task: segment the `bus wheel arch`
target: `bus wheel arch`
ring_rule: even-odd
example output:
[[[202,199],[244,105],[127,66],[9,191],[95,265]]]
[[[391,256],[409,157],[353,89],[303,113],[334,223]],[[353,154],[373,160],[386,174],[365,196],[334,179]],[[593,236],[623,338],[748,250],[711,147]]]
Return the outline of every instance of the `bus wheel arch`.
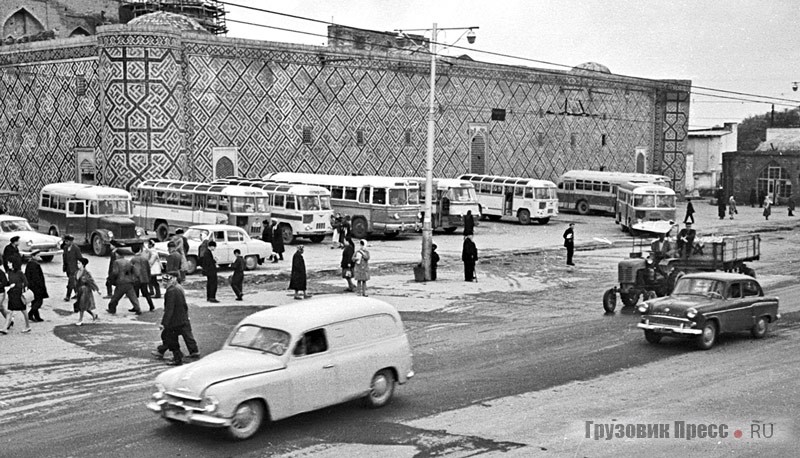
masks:
[[[588,215],[591,209],[588,202],[585,200],[579,200],[576,204],[576,209],[579,214],[584,215]]]
[[[154,228],[157,237],[160,242],[166,241],[169,237],[169,226],[166,221],[162,220],[156,220],[154,224]]]
[[[293,244],[296,238],[290,225],[284,223],[280,223],[277,227],[281,234],[284,244]]]

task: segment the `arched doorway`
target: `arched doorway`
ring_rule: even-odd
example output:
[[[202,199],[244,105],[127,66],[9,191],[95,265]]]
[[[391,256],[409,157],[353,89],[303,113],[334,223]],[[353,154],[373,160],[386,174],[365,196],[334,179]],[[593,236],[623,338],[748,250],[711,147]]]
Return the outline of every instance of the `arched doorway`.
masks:
[[[763,196],[768,195],[773,203],[777,204],[781,203],[790,197],[792,193],[792,183],[788,171],[776,163],[771,163],[760,172],[757,182],[757,190],[759,199],[763,199]]]
[[[19,38],[25,36],[33,35],[45,30],[40,22],[29,12],[25,8],[21,8],[7,19],[3,26],[3,32],[1,36]]]
[[[487,138],[488,130],[488,126],[483,123],[470,123],[469,127],[470,135],[470,142],[469,149],[470,153],[469,160],[469,173],[484,174],[486,169]]]

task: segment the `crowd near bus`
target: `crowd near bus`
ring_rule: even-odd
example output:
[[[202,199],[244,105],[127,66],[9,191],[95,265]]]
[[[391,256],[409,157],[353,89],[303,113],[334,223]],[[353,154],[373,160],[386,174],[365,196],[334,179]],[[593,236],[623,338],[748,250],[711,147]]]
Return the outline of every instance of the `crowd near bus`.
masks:
[[[268,208],[272,219],[277,222],[277,227],[283,238],[284,243],[289,244],[293,243],[297,237],[307,238],[314,243],[320,243],[325,237],[333,232],[331,222],[334,214],[331,203],[331,192],[324,187],[311,185],[274,182],[257,179],[237,177],[229,177],[216,180],[211,184],[249,186],[264,190],[269,195]]]
[[[364,238],[370,235],[380,235],[392,237],[402,233],[421,230],[420,213],[420,192],[417,181],[399,177],[334,175],[278,172],[266,175],[261,179],[270,181],[320,186],[329,190],[331,194],[331,204],[335,213],[351,217],[351,235],[356,238]]]
[[[563,174],[559,179],[557,195],[559,209],[566,211],[575,211],[582,215],[586,215],[592,212],[599,212],[611,214],[616,214],[617,187],[621,184],[627,183],[650,184],[656,184],[669,187],[670,183],[669,177],[663,175],[589,170],[572,170]]]
[[[177,228],[184,229],[192,225],[225,223],[243,228],[253,237],[261,236],[264,221],[269,221],[269,193],[258,188],[220,184],[155,179],[144,181],[135,186],[135,220],[148,231],[154,231],[159,241],[165,241]]]
[[[556,192],[556,186],[552,181],[526,178],[485,175],[465,174],[458,178],[470,182],[474,185],[478,200],[480,216],[496,221],[505,216],[516,218],[521,224],[530,224],[532,220],[542,224],[547,224],[551,218],[558,214],[558,198]]]

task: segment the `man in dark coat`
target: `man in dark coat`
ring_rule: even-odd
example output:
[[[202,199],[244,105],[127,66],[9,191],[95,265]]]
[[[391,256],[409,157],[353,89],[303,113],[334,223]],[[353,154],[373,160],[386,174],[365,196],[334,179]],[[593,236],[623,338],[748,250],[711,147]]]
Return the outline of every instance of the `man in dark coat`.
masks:
[[[684,225],[685,224],[690,221],[693,225],[695,222],[693,215],[695,212],[691,198],[687,198],[687,204],[686,213],[684,221]]]
[[[269,220],[263,220],[263,228],[261,238],[261,240],[265,242],[266,243],[271,244],[272,240],[272,226]]]
[[[432,244],[431,259],[431,280],[434,281],[437,279],[437,273],[438,263],[440,260],[440,255],[436,252],[437,246],[436,244]]]
[[[173,351],[173,358],[178,352],[182,358],[179,345],[178,337],[182,336],[185,344],[189,353],[188,358],[200,358],[199,349],[196,341],[193,335],[191,324],[187,317],[187,324],[181,328],[175,337],[175,347],[176,351]],[[176,290],[169,301],[172,305],[180,305],[181,301],[186,305],[184,289],[177,283],[179,271],[169,272],[161,277],[164,282],[165,291],[174,285]],[[150,353],[158,359],[163,359],[165,353],[168,349],[165,339],[165,335],[162,330],[162,344],[155,350]],[[167,297],[165,294],[165,317],[166,315],[166,309]]]
[[[721,186],[717,191],[715,196],[717,200],[718,211],[718,215],[719,219],[724,219],[727,209],[728,200],[725,196],[725,192]]]
[[[308,294],[306,294],[307,284],[306,268],[303,256],[304,249],[304,245],[298,245],[292,260],[292,266],[290,282],[288,289],[295,291],[294,299],[302,299],[308,297]],[[304,292],[302,296],[300,296],[300,291]]]
[[[574,248],[574,223],[569,223],[568,227],[563,234],[564,246],[567,251],[567,260],[566,264],[570,266],[574,266],[573,260]]]
[[[276,263],[280,260],[284,260],[283,254],[285,250],[284,243],[282,235],[282,231],[277,226],[277,222],[273,220],[272,223],[272,250],[275,256],[272,263]]]
[[[40,264],[41,258],[38,251],[34,251],[31,255],[31,258],[27,264],[25,274],[28,284],[28,288],[34,293],[34,299],[31,304],[31,308],[28,314],[29,319],[34,322],[40,322],[44,321],[39,314],[39,310],[43,303],[44,299],[49,297],[47,291],[45,279]]]
[[[64,241],[62,257],[62,269],[66,274],[68,278],[67,287],[67,293],[64,300],[69,302],[73,291],[77,292],[75,274],[78,269],[77,265],[80,259],[84,259],[79,247],[75,245],[73,236],[69,235],[64,236]]]
[[[464,218],[464,236],[473,235],[474,233],[474,217],[472,214],[471,210],[468,210]]]
[[[465,281],[476,281],[475,267],[478,257],[477,249],[472,239],[473,236],[469,235],[464,237],[464,240],[462,250],[462,260],[464,263],[464,269]]]
[[[681,229],[679,233],[677,238],[676,245],[682,258],[688,258],[692,253],[693,249],[694,241],[696,237],[696,230],[692,228],[692,223],[687,223],[684,229]]]
[[[115,262],[112,272],[112,283],[115,287],[114,293],[108,305],[108,312],[112,314],[116,313],[116,308],[122,296],[126,296],[133,306],[129,311],[133,312],[137,315],[141,315],[141,310],[139,304],[138,299],[134,291],[134,284],[137,280],[133,265],[130,261],[121,255]]]
[[[20,238],[19,236],[15,236],[10,239],[10,243],[6,245],[2,253],[3,265],[6,271],[10,272],[12,266],[16,259],[21,266],[22,262],[22,259],[18,248],[19,244]]]
[[[177,272],[179,283],[183,281],[180,280],[180,275],[182,260],[182,256],[178,250],[176,242],[170,241],[167,246],[168,246],[169,255],[167,256],[166,265],[166,272]]]
[[[131,262],[134,268],[135,279],[134,284],[134,291],[137,297],[142,296],[145,298],[149,306],[149,311],[154,311],[154,305],[149,292],[149,287],[150,277],[149,273],[150,267],[149,261],[145,254],[142,251],[141,245],[134,245],[133,248],[134,255],[131,259]]]
[[[177,278],[173,275],[164,275],[167,287],[164,296],[164,314],[162,318],[160,327],[162,331],[162,346],[152,354],[157,354],[163,357],[163,353],[168,349],[173,353],[173,360],[167,364],[174,365],[182,365],[183,354],[180,349],[179,337],[183,335],[184,341],[188,344],[187,335],[191,335],[191,326],[188,315],[188,308],[183,288],[177,282]],[[164,351],[160,351],[163,346]]]
[[[106,299],[110,299],[113,295],[112,273],[115,261],[118,259],[118,248],[114,245],[111,250],[109,256],[109,261],[107,274],[107,278],[105,283],[107,291]]]
[[[233,252],[236,258],[232,265],[233,273],[231,277],[230,285],[236,296],[236,301],[242,301],[244,272],[245,265],[244,260],[239,249],[235,249]]]
[[[212,240],[208,243],[208,247],[200,261],[203,273],[207,277],[206,289],[207,301],[214,303],[220,302],[215,298],[218,286],[217,271],[217,263],[213,255],[216,248],[216,242]]]

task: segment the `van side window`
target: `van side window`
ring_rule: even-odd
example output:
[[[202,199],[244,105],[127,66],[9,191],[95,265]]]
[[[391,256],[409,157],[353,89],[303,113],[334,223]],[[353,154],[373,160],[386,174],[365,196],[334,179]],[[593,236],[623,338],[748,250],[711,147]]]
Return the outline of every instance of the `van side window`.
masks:
[[[327,351],[328,346],[324,331],[322,328],[307,332],[298,342],[293,352],[293,355],[298,356],[304,356]]]
[[[50,205],[50,195],[48,194],[42,194],[41,199],[41,207],[46,208],[48,208]]]

